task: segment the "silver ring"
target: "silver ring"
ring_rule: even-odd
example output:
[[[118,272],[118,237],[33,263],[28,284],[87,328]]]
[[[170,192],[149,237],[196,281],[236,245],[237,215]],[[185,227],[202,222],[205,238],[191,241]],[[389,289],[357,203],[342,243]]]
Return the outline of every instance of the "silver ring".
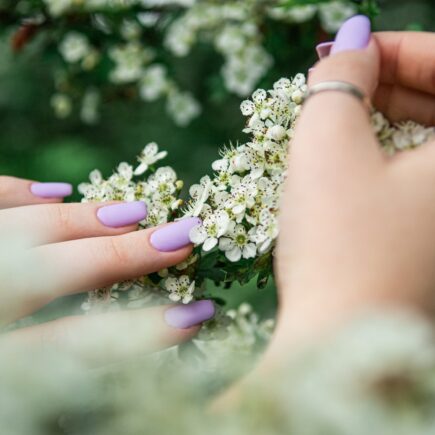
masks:
[[[357,87],[350,83],[342,81],[324,81],[310,87],[304,98],[304,103],[313,96],[323,92],[330,91],[335,91],[342,92],[346,93],[355,97],[363,103],[371,113],[373,108],[369,97],[362,91]]]

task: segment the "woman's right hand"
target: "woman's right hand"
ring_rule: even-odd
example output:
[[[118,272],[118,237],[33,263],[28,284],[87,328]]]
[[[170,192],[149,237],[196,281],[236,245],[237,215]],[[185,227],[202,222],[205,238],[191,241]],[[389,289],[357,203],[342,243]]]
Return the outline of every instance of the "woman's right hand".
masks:
[[[0,177],[0,326],[29,315],[56,298],[107,286],[117,282],[142,276],[175,265],[186,259],[193,249],[188,236],[190,229],[199,222],[195,217],[149,229],[135,231],[138,223],[146,217],[146,207],[143,202],[121,203],[78,203],[61,204],[62,198],[71,193],[71,186],[64,183],[37,183],[11,177]],[[143,309],[94,315],[65,317],[49,322],[19,329],[1,336],[1,344],[58,346],[70,351],[79,353],[93,362],[103,363],[168,347],[190,339],[198,332],[201,323],[214,315],[213,302],[205,300],[186,305],[173,306],[169,305]]]
[[[300,116],[291,148],[288,177],[281,210],[281,229],[277,250],[277,269],[280,298],[280,312],[276,332],[264,362],[273,364],[282,361],[294,346],[317,339],[368,308],[404,306],[422,309],[433,309],[435,279],[435,140],[414,150],[387,157],[381,150],[372,128],[366,107],[356,97],[336,91],[317,94],[307,101]],[[330,55],[319,62],[310,75],[309,86],[329,80],[350,82],[372,97],[377,107],[396,120],[411,119],[435,126],[435,35],[428,33],[379,33],[371,37],[368,19],[360,16],[349,19],[339,32]]]

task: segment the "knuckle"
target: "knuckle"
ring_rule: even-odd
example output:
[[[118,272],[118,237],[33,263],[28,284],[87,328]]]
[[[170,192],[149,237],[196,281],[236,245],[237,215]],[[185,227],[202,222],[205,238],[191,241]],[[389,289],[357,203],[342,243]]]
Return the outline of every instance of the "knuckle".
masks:
[[[130,251],[123,242],[122,237],[110,237],[106,240],[104,248],[103,248],[106,254],[109,264],[115,264],[122,267],[128,265],[131,259],[130,256]]]
[[[49,218],[54,218],[56,225],[62,227],[62,229],[68,231],[73,230],[74,224],[71,215],[70,209],[68,205],[62,204],[53,204],[50,210],[55,212],[53,213],[49,212]]]

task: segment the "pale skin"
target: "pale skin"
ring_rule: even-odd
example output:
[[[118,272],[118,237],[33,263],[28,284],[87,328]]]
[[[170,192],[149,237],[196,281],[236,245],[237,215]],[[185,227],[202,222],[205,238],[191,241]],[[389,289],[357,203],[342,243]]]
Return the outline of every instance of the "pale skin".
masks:
[[[63,204],[61,198],[39,199],[30,193],[31,181],[5,176],[0,178],[0,240],[6,249],[0,254],[7,258],[12,257],[11,265],[3,263],[0,273],[2,284],[0,291],[0,327],[34,312],[56,298],[99,288],[124,280],[142,276],[176,264],[186,259],[192,250],[192,245],[170,252],[158,252],[149,242],[150,236],[157,228],[136,231],[136,224],[120,228],[111,228],[104,225],[97,219],[97,211],[103,204]],[[60,346],[68,351],[76,352],[94,364],[108,363],[162,349],[190,339],[198,332],[200,325],[184,329],[173,328],[165,323],[163,315],[168,305],[151,308],[86,316],[71,316],[34,326],[20,329],[2,336],[2,344],[49,346]]]
[[[279,310],[276,329],[269,347],[251,374],[220,397],[214,404],[214,409],[225,409],[243,400],[243,392],[258,380],[263,381],[285,369],[288,359],[300,351],[332,336],[349,322],[371,310],[392,310],[405,307],[425,313],[433,309],[431,302],[435,285],[435,192],[435,142],[427,143],[418,149],[388,158],[381,151],[370,124],[367,110],[361,101],[349,95],[337,92],[325,92],[310,99],[303,108],[292,144],[289,162],[289,172],[281,208],[281,228],[277,248],[275,269],[277,274],[279,294]],[[393,120],[414,120],[427,125],[435,125],[435,57],[430,54],[435,52],[435,34],[388,32],[374,34],[368,47],[362,50],[337,53],[318,62],[309,77],[309,86],[328,80],[342,80],[356,85],[371,97],[377,107]]]
[[[292,144],[289,175],[282,204],[281,229],[277,249],[276,264],[280,301],[277,327],[270,346],[251,377],[266,377],[298,349],[329,335],[367,309],[406,306],[421,310],[428,309],[429,296],[435,287],[435,202],[432,187],[435,183],[435,143],[429,143],[419,149],[390,158],[382,154],[371,128],[366,108],[354,97],[339,92],[329,92],[314,97],[304,106]],[[9,223],[34,228],[41,237],[30,250],[56,262],[60,271],[52,288],[37,287],[29,298],[26,290],[30,283],[6,294],[9,305],[3,311],[10,321],[33,311],[53,298],[141,275],[175,264],[188,256],[191,246],[169,253],[157,253],[152,261],[146,253],[150,230],[134,232],[135,227],[112,229],[99,226],[95,218],[96,205],[38,204],[27,199],[29,181],[0,179],[0,189],[6,180],[8,187],[0,196],[0,223],[3,228]],[[319,62],[310,76],[309,85],[328,80],[343,80],[354,84],[371,96],[376,106],[393,120],[412,119],[427,125],[435,125],[435,58],[427,54],[435,53],[435,35],[424,33],[378,33],[373,36],[367,49],[335,54]],[[19,331],[13,339],[34,339],[42,336],[40,328],[52,328],[54,335],[66,325],[75,342],[91,320],[70,318]],[[191,338],[198,328],[169,331],[161,321],[159,307],[146,312],[156,313],[156,324],[165,337],[149,348],[159,348]],[[126,327],[136,314],[115,313],[110,320]],[[240,398],[244,384],[239,384],[221,400],[227,404],[230,396]],[[59,219],[56,232],[53,232],[53,219]]]

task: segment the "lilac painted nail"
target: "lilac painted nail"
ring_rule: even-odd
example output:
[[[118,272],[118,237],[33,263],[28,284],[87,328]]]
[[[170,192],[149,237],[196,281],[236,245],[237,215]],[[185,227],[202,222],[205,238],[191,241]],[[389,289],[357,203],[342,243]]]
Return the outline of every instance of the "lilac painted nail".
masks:
[[[174,251],[190,244],[191,242],[189,236],[190,230],[201,223],[200,219],[196,217],[191,217],[189,218],[185,218],[162,227],[153,232],[150,238],[150,242],[153,247],[159,251],[166,252]]]
[[[97,210],[97,217],[102,224],[106,226],[115,228],[135,224],[144,219],[147,215],[147,208],[145,203],[141,201],[135,201],[133,202],[128,202],[110,205],[102,207]]]
[[[203,300],[184,305],[180,305],[167,309],[164,314],[165,321],[168,325],[180,329],[186,329],[210,319],[215,315],[215,308],[213,302],[210,300]]]
[[[333,41],[331,41],[327,42],[321,43],[316,46],[316,51],[318,55],[319,59],[329,56],[330,52],[331,49],[334,43]]]
[[[331,54],[351,50],[357,50],[366,48],[369,43],[371,35],[371,24],[369,18],[363,15],[356,15],[343,23],[336,36],[335,41],[331,50]]]
[[[58,182],[49,182],[41,183],[31,183],[30,190],[33,195],[43,198],[62,198],[68,196],[72,194],[72,185],[68,183]]]

